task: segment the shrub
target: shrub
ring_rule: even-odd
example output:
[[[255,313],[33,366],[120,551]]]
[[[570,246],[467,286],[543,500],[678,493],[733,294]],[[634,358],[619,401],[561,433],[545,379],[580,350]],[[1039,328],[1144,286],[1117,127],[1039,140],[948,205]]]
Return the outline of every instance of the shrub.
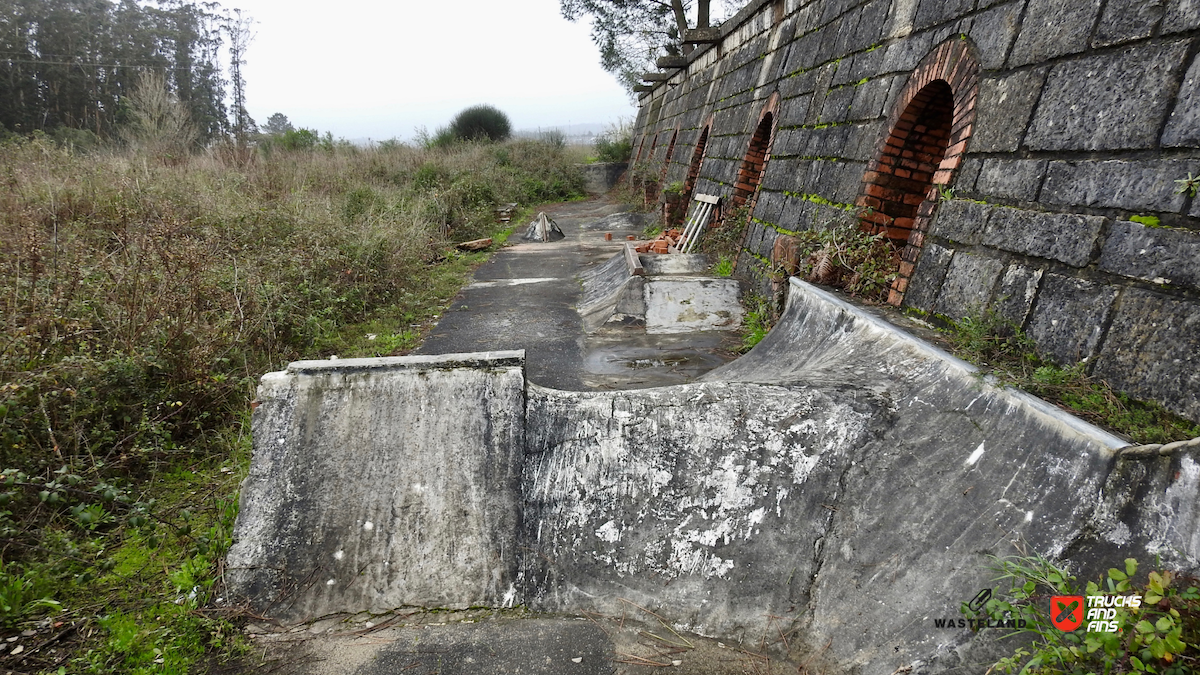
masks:
[[[507,140],[511,135],[511,124],[507,115],[495,107],[488,105],[478,105],[463,110],[451,122],[449,129],[458,139],[472,141],[488,140],[494,142]]]

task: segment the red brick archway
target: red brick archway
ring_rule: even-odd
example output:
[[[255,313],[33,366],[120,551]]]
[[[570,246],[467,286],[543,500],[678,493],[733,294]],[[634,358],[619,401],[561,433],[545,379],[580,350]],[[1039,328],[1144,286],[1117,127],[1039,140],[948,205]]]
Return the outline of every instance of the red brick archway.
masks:
[[[757,125],[754,130],[736,180],[731,202],[734,207],[747,205],[752,213],[757,199],[758,189],[766,170],[775,134],[775,128],[780,97],[776,92],[770,98],[760,113]]]
[[[864,174],[862,191],[856,205],[865,209],[859,216],[863,229],[873,233],[882,232],[897,245],[903,247],[897,278],[890,291],[888,303],[898,306],[903,299],[939,198],[939,189],[949,186],[960,163],[973,128],[980,67],[966,40],[953,38],[938,47],[924,58],[910,77],[888,120],[888,133],[880,143]]]
[[[667,149],[660,175],[659,182],[661,183],[665,182],[676,143],[680,127],[676,126],[672,133]]]
[[[685,204],[690,204],[691,199],[702,168],[709,136],[713,121],[711,115],[698,137],[689,165],[688,172],[685,180],[683,193]]]

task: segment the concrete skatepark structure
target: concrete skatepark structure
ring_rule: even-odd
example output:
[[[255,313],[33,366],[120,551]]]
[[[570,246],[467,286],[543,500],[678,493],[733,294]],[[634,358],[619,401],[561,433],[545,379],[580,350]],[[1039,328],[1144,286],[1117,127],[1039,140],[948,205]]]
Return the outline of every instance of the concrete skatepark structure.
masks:
[[[645,354],[711,338],[711,332],[653,336],[652,286],[682,271],[659,269],[659,280],[631,276],[615,245],[594,244],[575,259],[538,244],[481,271],[418,357],[297,363],[263,378],[254,424],[255,452],[226,569],[230,590],[284,625],[404,607],[524,607],[561,615],[622,616],[629,605],[649,609],[675,629],[749,644],[770,633],[793,636],[775,648],[817,673],[980,673],[1011,645],[996,646],[1001,631],[937,627],[982,588],[995,587],[989,557],[1036,551],[1088,578],[1126,558],[1200,574],[1200,443],[1137,449],[1026,394],[991,383],[972,367],[889,323],[881,313],[791,278],[780,322],[750,353],[703,374],[639,382],[636,390],[588,367],[620,341],[637,339]],[[1200,5],[1186,0],[1145,3],[1072,0],[754,0],[642,97],[632,167],[752,212],[737,268],[748,288],[766,293],[795,233],[845,222],[876,229],[904,248],[891,303],[954,318],[987,307],[1022,326],[1046,354],[1196,420],[1200,414],[1200,203],[1176,183],[1200,170]],[[579,235],[596,240],[622,216],[598,213]],[[491,339],[526,322],[529,339]]]
[[[1015,541],[1088,570],[1131,555],[1179,569],[1200,569],[1200,447],[1186,447],[1166,455],[1122,457],[1123,442],[1020,392],[996,387],[977,377],[972,367],[817,288],[795,281],[781,323],[752,352],[692,384],[630,391],[559,391],[526,382],[521,352],[294,363],[287,371],[264,376],[254,427],[255,454],[227,567],[231,587],[267,616],[292,624],[335,613],[380,612],[402,606],[526,606],[543,611],[615,613],[629,600],[696,634],[752,640],[782,620],[786,630],[799,627],[792,649],[818,657],[833,672],[976,672],[993,645],[987,632],[935,628],[934,622],[991,583],[986,556],[1009,554]]]

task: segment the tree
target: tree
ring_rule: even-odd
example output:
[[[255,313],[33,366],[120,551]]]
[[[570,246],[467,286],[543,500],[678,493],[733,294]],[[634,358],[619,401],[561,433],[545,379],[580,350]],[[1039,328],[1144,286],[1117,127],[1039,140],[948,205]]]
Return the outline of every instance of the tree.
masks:
[[[488,105],[477,105],[465,109],[458,114],[451,123],[450,130],[457,138],[464,140],[479,140],[502,141],[507,139],[511,134],[511,124],[507,115],[495,107]]]
[[[277,112],[268,117],[267,122],[260,127],[264,133],[275,136],[282,135],[289,131],[293,131],[294,127],[285,114]]]
[[[690,28],[687,18],[694,8],[697,16],[695,27],[708,27],[710,15],[710,0],[646,0],[560,0],[560,8],[564,17],[572,21],[577,21],[586,16],[592,17],[592,39],[600,49],[602,66],[615,75],[628,89],[639,83],[642,73],[654,70],[658,56],[685,54],[691,52],[692,46],[682,43],[683,34]],[[744,0],[725,0],[720,4],[728,10],[744,4]]]

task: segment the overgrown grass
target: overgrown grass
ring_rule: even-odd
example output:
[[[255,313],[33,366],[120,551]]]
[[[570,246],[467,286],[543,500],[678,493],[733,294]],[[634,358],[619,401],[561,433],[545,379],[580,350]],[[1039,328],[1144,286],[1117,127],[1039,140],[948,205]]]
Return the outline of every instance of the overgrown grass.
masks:
[[[81,156],[38,139],[0,144],[0,468],[0,622],[5,630],[33,630],[0,658],[0,666],[21,672],[57,671],[102,673],[183,672],[203,659],[239,651],[229,613],[206,609],[219,591],[219,570],[236,512],[236,489],[249,463],[248,408],[258,376],[298,358],[396,354],[412,348],[484,254],[459,254],[449,244],[495,233],[494,203],[556,201],[582,195],[582,180],[561,147],[528,141],[499,145],[457,144],[442,151],[399,146],[367,151],[341,145],[227,158],[215,153],[164,164],[151,157],[100,150]]]
[[[836,227],[801,232],[796,235],[798,256],[795,274],[810,282],[828,285],[843,289],[850,295],[870,302],[879,303],[886,301],[889,289],[899,270],[899,250],[881,234],[869,235],[854,224]]]
[[[945,320],[945,331],[957,355],[990,371],[1002,382],[1030,392],[1068,409],[1075,414],[1100,426],[1127,436],[1137,443],[1162,443],[1200,437],[1200,426],[1170,412],[1157,403],[1140,401],[1114,389],[1104,381],[1087,375],[1085,362],[1064,368],[1044,360],[1037,354],[1034,342],[1015,325],[989,310],[971,315],[957,321]]]

